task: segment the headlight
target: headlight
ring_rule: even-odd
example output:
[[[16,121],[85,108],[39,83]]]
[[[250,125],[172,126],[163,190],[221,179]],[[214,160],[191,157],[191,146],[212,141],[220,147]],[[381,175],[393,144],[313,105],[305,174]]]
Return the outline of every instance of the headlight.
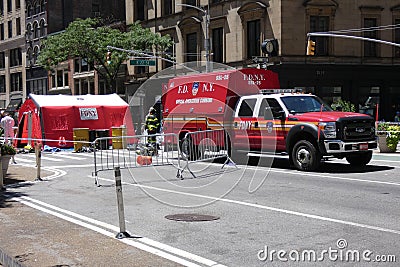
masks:
[[[319,125],[319,130],[323,133],[325,138],[330,138],[328,139],[336,138],[336,123],[334,122],[320,122]]]

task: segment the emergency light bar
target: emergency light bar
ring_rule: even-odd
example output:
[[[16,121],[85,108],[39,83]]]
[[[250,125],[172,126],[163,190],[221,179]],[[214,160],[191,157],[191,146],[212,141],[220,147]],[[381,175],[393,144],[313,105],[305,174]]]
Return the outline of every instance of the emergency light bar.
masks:
[[[262,89],[259,91],[263,94],[269,94],[286,93],[302,93],[302,89]]]

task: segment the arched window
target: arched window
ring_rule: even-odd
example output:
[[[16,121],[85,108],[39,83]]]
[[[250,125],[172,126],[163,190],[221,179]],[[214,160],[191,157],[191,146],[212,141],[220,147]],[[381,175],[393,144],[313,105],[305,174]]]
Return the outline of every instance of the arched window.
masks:
[[[39,54],[39,46],[35,46],[33,52],[33,62],[35,65]]]
[[[27,12],[27,17],[31,17],[32,15],[32,5],[30,4],[28,4],[26,8]]]
[[[30,48],[28,48],[26,53],[26,57],[28,65],[29,66],[30,64],[31,66],[33,62],[32,61],[32,49]]]
[[[39,14],[40,12],[41,5],[39,1],[36,1],[35,6],[35,10],[34,14]]]
[[[46,10],[46,2],[47,4],[46,0],[42,0],[41,3],[41,12],[45,12]]]
[[[39,28],[38,23],[36,20],[33,25],[33,37],[34,39],[39,38]]]
[[[40,35],[38,36],[43,37],[46,35],[46,24],[44,19],[43,18],[40,22],[39,27]]]
[[[32,24],[28,23],[30,24],[27,24],[26,32],[26,36],[27,40],[28,41],[32,40]]]

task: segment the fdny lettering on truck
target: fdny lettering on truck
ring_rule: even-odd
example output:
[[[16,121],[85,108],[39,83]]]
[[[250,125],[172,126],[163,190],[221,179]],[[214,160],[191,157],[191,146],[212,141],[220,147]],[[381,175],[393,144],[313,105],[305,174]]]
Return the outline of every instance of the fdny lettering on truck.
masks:
[[[261,85],[262,81],[265,81],[266,79],[264,75],[262,74],[243,74],[243,80],[248,82],[249,85]]]
[[[98,120],[98,116],[97,109],[95,108],[79,108],[80,116],[81,120]]]
[[[251,129],[252,125],[252,122],[250,121],[240,121],[238,125],[239,130],[247,130]]]

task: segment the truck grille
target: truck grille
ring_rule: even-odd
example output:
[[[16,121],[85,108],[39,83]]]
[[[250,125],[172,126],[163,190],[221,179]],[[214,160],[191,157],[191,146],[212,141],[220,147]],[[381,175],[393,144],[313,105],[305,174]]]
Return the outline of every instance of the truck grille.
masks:
[[[371,118],[343,118],[338,120],[338,136],[344,141],[366,141],[375,139],[375,133],[374,120]]]

